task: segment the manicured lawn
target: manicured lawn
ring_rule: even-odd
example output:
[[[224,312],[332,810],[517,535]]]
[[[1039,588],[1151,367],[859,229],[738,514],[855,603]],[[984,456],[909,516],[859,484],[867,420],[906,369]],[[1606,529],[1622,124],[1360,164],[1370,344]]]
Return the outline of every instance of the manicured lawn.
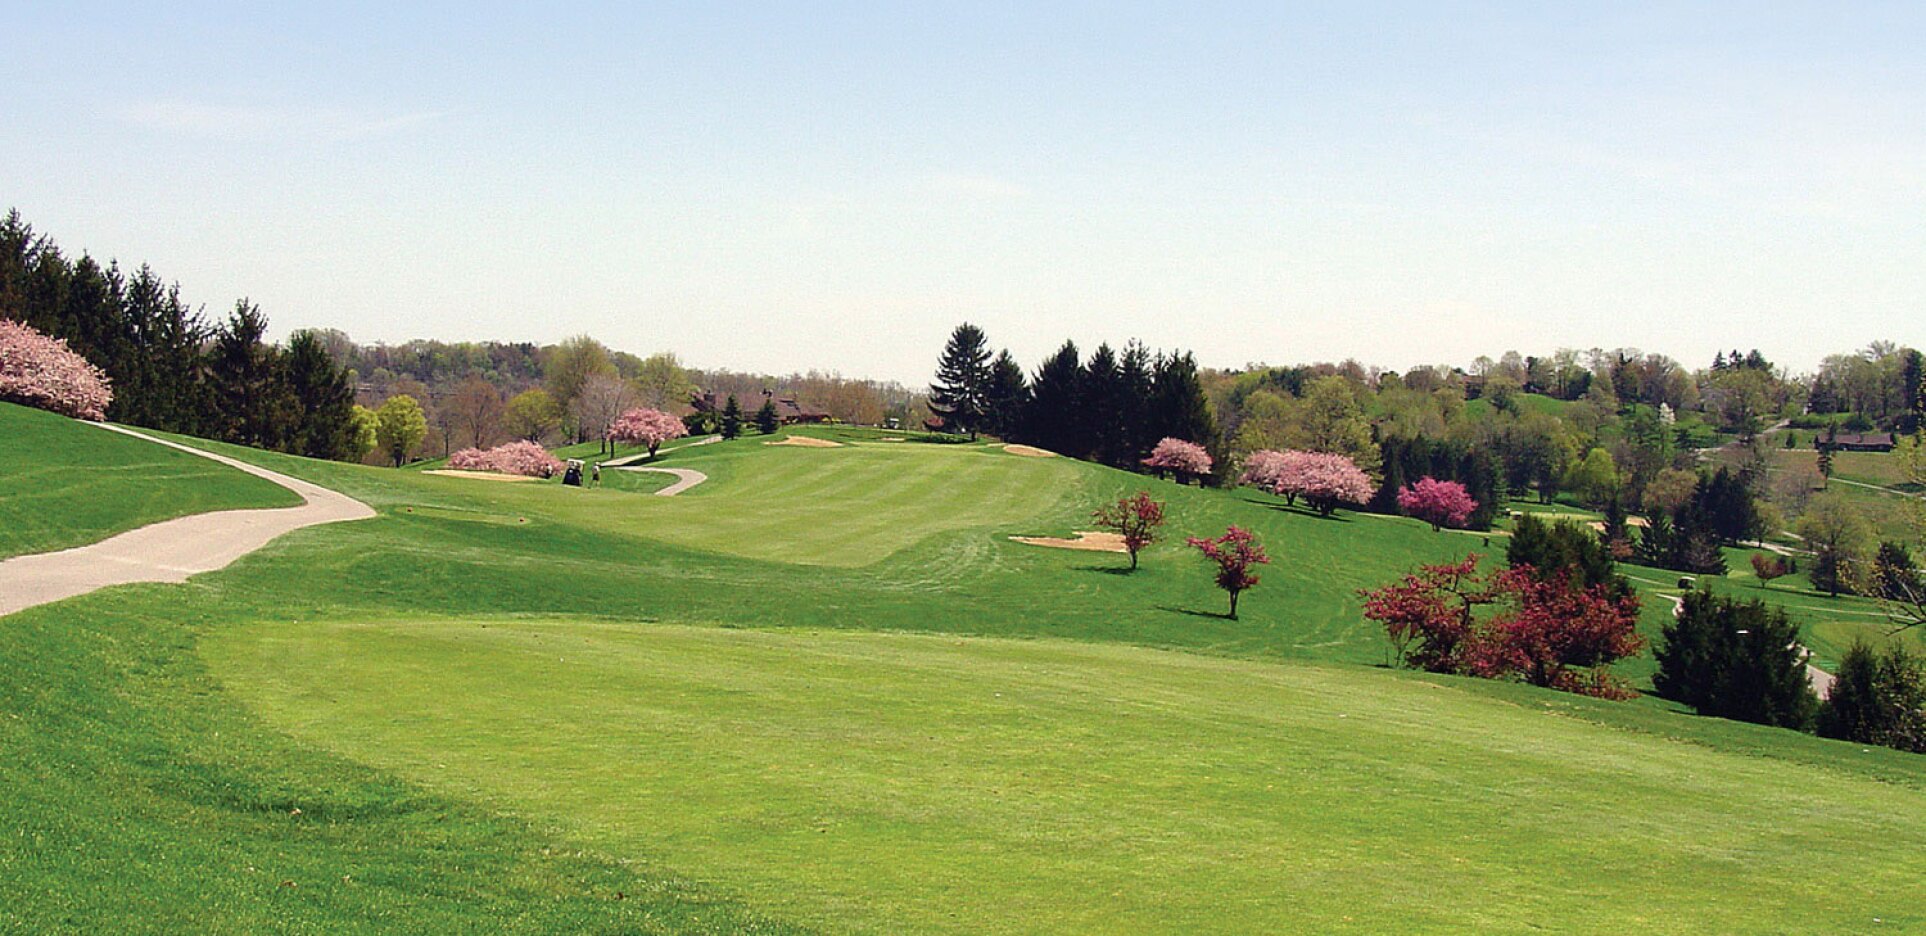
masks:
[[[227,509],[293,506],[300,504],[298,496],[274,484],[203,458],[75,422],[63,416],[0,402],[0,558],[62,549],[90,543],[143,525],[190,514]]]
[[[1362,668],[1263,664],[1073,643],[521,621],[418,621],[225,632],[209,648],[216,672],[271,721],[299,737],[438,791],[557,826],[611,856],[662,858],[700,879],[726,882],[752,905],[813,925],[862,932],[1408,932],[1446,928],[1487,933],[1752,932],[1926,926],[1926,821],[1919,793],[1825,770],[1646,739],[1463,689]]]
[[[654,498],[647,474],[592,490],[476,481],[207,446],[335,488],[376,506],[377,519],[297,531],[227,569],[178,586],[128,586],[0,618],[0,929],[97,931],[726,932],[804,925],[887,932],[968,928],[1181,929],[1158,921],[1270,920],[1279,929],[1403,931],[1616,923],[1615,931],[1852,931],[1892,901],[1917,906],[1926,759],[1681,714],[1661,700],[1606,704],[1522,687],[1376,670],[1386,644],[1359,616],[1356,593],[1420,563],[1504,546],[1390,517],[1318,518],[1246,492],[1201,491],[1059,459],[1024,459],[988,446],[890,443],[850,430],[811,430],[854,444],[828,449],[765,446],[755,437],[671,453],[657,463],[702,469],[712,481],[678,498]],[[1168,536],[1131,575],[1122,556],[1027,547],[1007,537],[1087,529],[1096,504],[1142,487],[1170,501]],[[1216,533],[1232,521],[1259,531],[1276,558],[1233,622],[1183,534]],[[1891,824],[1888,840],[1865,831],[1875,814]]]

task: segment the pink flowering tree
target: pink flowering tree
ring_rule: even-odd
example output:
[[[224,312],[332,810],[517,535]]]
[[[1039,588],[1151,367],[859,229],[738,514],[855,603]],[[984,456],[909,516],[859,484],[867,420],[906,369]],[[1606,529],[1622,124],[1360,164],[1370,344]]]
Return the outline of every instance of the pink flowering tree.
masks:
[[[0,319],[0,399],[81,419],[101,421],[112,398],[109,379],[100,369],[69,348],[64,340],[49,337],[22,323]]]
[[[459,470],[486,471],[530,477],[549,478],[564,468],[564,464],[537,443],[521,440],[485,450],[470,448],[455,452],[449,457],[448,467]]]
[[[1268,453],[1273,456],[1259,463],[1268,490],[1284,497],[1293,505],[1300,496],[1321,515],[1330,516],[1340,504],[1361,505],[1369,501],[1376,491],[1370,479],[1351,459],[1341,454],[1300,451]]]
[[[1238,602],[1241,592],[1257,585],[1260,578],[1252,571],[1256,565],[1268,564],[1270,560],[1263,546],[1251,532],[1231,524],[1222,536],[1214,538],[1187,537],[1187,543],[1217,565],[1216,584],[1229,593],[1229,618],[1236,619]]]
[[[1400,510],[1409,515],[1429,522],[1436,531],[1447,525],[1456,527],[1464,524],[1478,505],[1468,494],[1463,484],[1453,481],[1442,481],[1428,476],[1398,491],[1397,502]]]
[[[1164,524],[1164,503],[1151,498],[1148,492],[1140,492],[1100,508],[1094,514],[1095,523],[1101,528],[1120,534],[1131,560],[1130,570],[1138,568],[1138,553],[1156,540],[1156,528]]]
[[[1243,468],[1238,479],[1238,484],[1282,494],[1277,488],[1279,480],[1287,473],[1294,456],[1300,453],[1293,451],[1283,452],[1267,449],[1253,452],[1244,457],[1242,464]]]
[[[1203,446],[1184,440],[1167,437],[1157,443],[1150,456],[1142,460],[1143,465],[1157,470],[1160,475],[1165,471],[1174,472],[1180,484],[1192,476],[1206,476],[1211,472],[1213,460]]]
[[[688,435],[687,426],[679,419],[655,408],[634,408],[624,412],[610,424],[608,437],[614,443],[646,445],[649,457],[654,458],[662,442]]]

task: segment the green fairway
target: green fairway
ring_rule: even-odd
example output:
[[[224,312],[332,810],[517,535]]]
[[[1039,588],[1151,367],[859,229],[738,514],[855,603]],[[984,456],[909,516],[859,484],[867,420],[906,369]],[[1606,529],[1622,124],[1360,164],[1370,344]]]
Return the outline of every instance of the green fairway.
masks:
[[[711,480],[675,499],[652,496],[667,476],[624,475],[596,490],[427,475],[193,443],[334,488],[375,506],[377,519],[302,530],[185,586],[126,586],[0,618],[0,687],[0,931],[783,931],[791,924],[875,931],[1178,929],[1268,920],[1271,928],[1471,931],[1521,927],[1831,932],[1859,928],[1862,911],[1913,927],[1926,759],[1678,713],[1661,699],[1609,704],[1507,684],[1439,680],[1369,668],[1387,655],[1381,632],[1361,620],[1356,592],[1426,562],[1504,546],[1398,518],[1311,515],[1256,494],[1185,487],[1063,459],[1024,459],[988,445],[887,443],[855,430],[811,430],[852,444],[837,448],[766,446],[755,437],[668,453],[656,463],[702,470]],[[1141,488],[1170,503],[1166,538],[1128,575],[1124,556],[1029,547],[1008,537],[1085,530],[1098,503]],[[1214,533],[1233,522],[1256,529],[1276,557],[1233,621],[1184,535]],[[50,427],[50,446],[105,432],[65,422]],[[1620,667],[1639,682],[1650,662]]]
[[[1266,665],[1076,644],[500,621],[362,624],[224,634],[211,648],[217,674],[297,737],[442,791],[560,826],[610,855],[662,859],[792,920],[863,932],[1414,932],[1742,932],[1926,925],[1926,822],[1917,793],[1830,772],[1638,738],[1457,688],[1360,669]]]
[[[204,458],[79,423],[63,416],[0,402],[0,558],[84,545],[143,525],[190,514],[225,509],[294,506],[301,502],[298,496],[274,484]]]

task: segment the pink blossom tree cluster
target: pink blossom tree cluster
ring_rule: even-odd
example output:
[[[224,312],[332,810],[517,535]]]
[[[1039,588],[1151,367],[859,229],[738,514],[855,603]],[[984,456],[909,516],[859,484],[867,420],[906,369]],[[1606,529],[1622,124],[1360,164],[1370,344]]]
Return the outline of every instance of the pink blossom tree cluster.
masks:
[[[1470,497],[1464,485],[1454,481],[1442,481],[1428,476],[1398,491],[1397,500],[1400,511],[1430,523],[1435,531],[1445,526],[1462,526],[1478,506],[1476,501]]]
[[[69,348],[64,340],[47,336],[24,324],[0,319],[0,399],[81,419],[101,421],[113,397],[109,380],[103,371]]]
[[[663,411],[652,408],[633,408],[622,413],[609,425],[608,438],[614,443],[646,445],[649,457],[653,458],[663,442],[688,435],[687,428],[681,420]]]
[[[523,440],[512,442],[486,450],[471,448],[463,449],[452,454],[448,462],[450,468],[461,470],[488,471],[521,476],[547,478],[564,469],[564,464],[537,443]]]
[[[1370,479],[1350,458],[1341,454],[1291,450],[1281,451],[1264,450],[1252,454],[1246,460],[1240,483],[1258,487],[1286,498],[1287,502],[1294,505],[1300,497],[1321,514],[1328,516],[1341,504],[1361,505],[1368,502],[1376,491]]]
[[[1150,456],[1141,461],[1145,466],[1162,471],[1167,470],[1176,473],[1180,481],[1191,476],[1205,476],[1211,472],[1213,460],[1204,447],[1195,443],[1167,436],[1156,444]]]

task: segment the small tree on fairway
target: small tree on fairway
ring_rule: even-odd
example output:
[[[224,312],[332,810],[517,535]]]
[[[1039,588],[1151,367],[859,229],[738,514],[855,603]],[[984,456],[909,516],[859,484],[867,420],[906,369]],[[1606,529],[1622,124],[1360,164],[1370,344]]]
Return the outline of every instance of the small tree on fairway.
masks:
[[[1094,514],[1098,527],[1120,534],[1131,560],[1130,569],[1135,570],[1138,566],[1138,553],[1156,540],[1156,528],[1164,524],[1164,504],[1151,498],[1148,492],[1140,492],[1098,509]]]
[[[609,427],[609,438],[614,443],[646,445],[649,457],[653,458],[662,442],[687,435],[687,429],[682,421],[662,411],[651,408],[636,408],[624,412]]]
[[[389,397],[376,412],[376,431],[378,445],[392,460],[395,467],[400,467],[409,455],[427,436],[427,423],[425,415],[418,401],[405,393]]]
[[[1763,553],[1753,553],[1750,558],[1750,563],[1757,578],[1763,585],[1790,572],[1790,565],[1784,557]]]
[[[1251,532],[1233,524],[1229,526],[1224,534],[1215,538],[1188,537],[1187,543],[1217,565],[1216,585],[1229,593],[1229,617],[1236,620],[1238,602],[1241,592],[1259,584],[1259,578],[1252,570],[1255,566],[1271,562],[1263,546]]]
[[[727,398],[720,422],[719,431],[722,438],[726,440],[738,438],[741,434],[743,421],[741,407],[735,395],[731,394]]]
[[[755,417],[755,423],[760,434],[766,435],[775,433],[780,423],[779,417],[772,398],[765,398],[763,405],[759,409]]]
[[[1398,491],[1397,500],[1398,507],[1408,515],[1427,521],[1436,531],[1447,525],[1456,526],[1462,525],[1477,507],[1477,502],[1470,497],[1464,485],[1455,481],[1442,481],[1428,476]]]
[[[989,390],[992,376],[990,367],[991,355],[984,332],[975,325],[964,323],[954,330],[939,361],[936,382],[931,385],[929,407],[949,425],[967,432],[973,440],[983,425],[989,405]]]

